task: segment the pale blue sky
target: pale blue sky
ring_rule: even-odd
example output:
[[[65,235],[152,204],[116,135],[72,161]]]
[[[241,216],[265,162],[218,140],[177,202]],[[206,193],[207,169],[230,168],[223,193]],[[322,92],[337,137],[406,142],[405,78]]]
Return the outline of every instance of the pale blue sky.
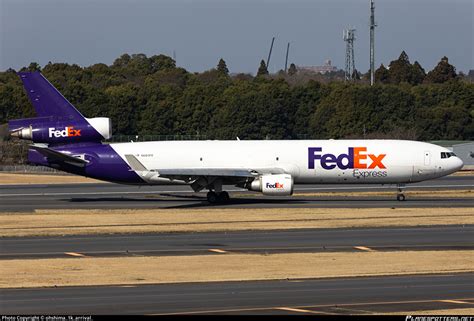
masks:
[[[286,44],[291,40],[290,61],[298,65],[321,65],[328,57],[340,68],[344,67],[345,44],[342,39],[342,30],[347,27],[356,27],[356,68],[364,72],[369,69],[369,0],[156,0],[0,0],[0,71],[11,67],[17,69],[34,60],[44,66],[48,61],[76,63],[84,67],[99,62],[110,64],[122,53],[166,54],[171,56],[176,50],[177,64],[191,71],[203,71],[216,66],[220,57],[224,58],[231,72],[256,72],[261,59],[266,59],[272,36],[276,36],[275,44],[269,70],[276,71],[284,67]],[[466,72],[474,67],[473,0],[376,0],[376,65],[387,64],[405,50],[412,61],[418,60],[425,69],[431,70],[442,56],[448,56],[458,70]]]

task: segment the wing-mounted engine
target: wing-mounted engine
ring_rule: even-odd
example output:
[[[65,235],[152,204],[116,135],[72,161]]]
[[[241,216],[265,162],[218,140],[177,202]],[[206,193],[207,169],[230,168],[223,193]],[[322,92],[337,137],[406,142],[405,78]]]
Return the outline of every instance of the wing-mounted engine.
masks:
[[[252,181],[250,185],[249,190],[261,192],[265,195],[274,196],[287,196],[293,194],[294,182],[292,176],[288,174],[266,174]]]
[[[94,118],[86,118],[70,121],[53,117],[36,117],[38,118],[20,119],[9,121],[9,129],[11,137],[16,137],[20,139],[30,140],[35,143],[58,144],[65,144],[83,142],[99,142],[112,137],[111,129],[111,122],[109,118],[102,117]]]

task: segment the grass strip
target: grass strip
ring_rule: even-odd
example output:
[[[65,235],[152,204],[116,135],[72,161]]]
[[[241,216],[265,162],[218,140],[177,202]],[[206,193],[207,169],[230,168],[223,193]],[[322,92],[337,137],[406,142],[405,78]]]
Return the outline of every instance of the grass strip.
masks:
[[[470,272],[474,271],[474,257],[471,251],[402,251],[398,252],[298,253],[264,255],[248,254],[224,254],[192,256],[97,258],[22,259],[4,260],[0,261],[0,288],[69,286],[145,284],[196,282],[240,281],[346,277],[447,273]]]
[[[0,213],[0,237],[51,236],[132,233],[212,232],[219,231],[271,230],[286,229],[321,228],[349,228],[413,226],[457,225],[474,224],[474,208],[326,208],[297,208],[225,209],[218,208],[214,209],[161,209],[113,210],[81,210],[77,209],[59,210],[37,210],[33,213]]]

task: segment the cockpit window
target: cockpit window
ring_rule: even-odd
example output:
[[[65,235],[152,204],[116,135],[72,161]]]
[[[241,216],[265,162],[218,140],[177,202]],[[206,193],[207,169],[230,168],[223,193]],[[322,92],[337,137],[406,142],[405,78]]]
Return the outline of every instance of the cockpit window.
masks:
[[[449,158],[453,156],[456,156],[455,153],[451,152],[441,152],[441,157],[442,159]]]

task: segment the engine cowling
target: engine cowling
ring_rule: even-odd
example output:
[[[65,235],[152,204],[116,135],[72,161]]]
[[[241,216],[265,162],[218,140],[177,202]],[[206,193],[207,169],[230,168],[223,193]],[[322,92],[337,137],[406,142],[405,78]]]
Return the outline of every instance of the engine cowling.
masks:
[[[287,196],[293,194],[294,182],[292,176],[288,174],[277,174],[273,175],[269,174],[267,175],[263,175],[253,181],[252,182],[249,189],[253,191],[257,191],[261,192],[265,195],[274,196]]]
[[[84,119],[77,121],[56,120],[48,118],[37,118],[13,120],[9,122],[10,136],[22,139],[31,140],[35,143],[46,143],[50,144],[63,143],[92,142],[99,142],[105,139],[111,138],[111,122],[109,118],[99,117],[98,118]]]

